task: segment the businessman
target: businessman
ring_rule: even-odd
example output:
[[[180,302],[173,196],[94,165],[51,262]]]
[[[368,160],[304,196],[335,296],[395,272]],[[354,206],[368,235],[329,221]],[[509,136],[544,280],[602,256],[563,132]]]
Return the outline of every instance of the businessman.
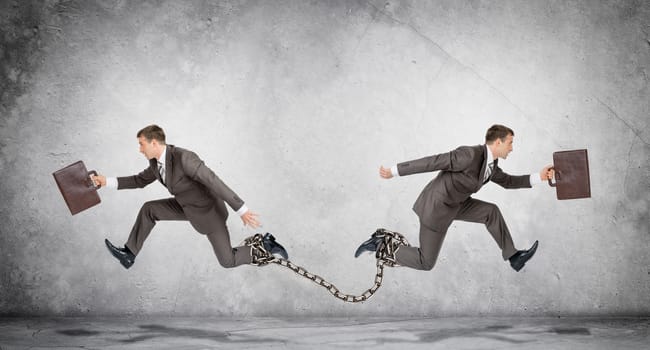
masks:
[[[520,271],[536,252],[538,240],[527,250],[517,250],[502,214],[497,205],[470,197],[490,181],[508,189],[529,188],[554,176],[550,165],[543,168],[538,174],[519,176],[510,175],[502,171],[498,164],[499,157],[505,160],[513,148],[514,131],[502,125],[493,125],[487,131],[484,145],[470,146],[462,146],[452,151],[398,164],[390,168],[380,167],[379,171],[381,178],[387,179],[419,173],[439,171],[438,175],[428,183],[417,199],[413,207],[420,220],[419,247],[399,246],[391,257],[400,265],[420,270],[430,270],[434,267],[448,229],[453,220],[458,220],[485,224],[501,251],[504,260],[509,260],[511,267],[516,271]],[[379,229],[370,239],[360,245],[355,254],[356,258],[364,252],[375,252],[385,244]]]
[[[192,151],[166,144],[166,138],[163,129],[156,125],[150,125],[137,132],[140,153],[144,154],[149,164],[143,171],[136,175],[124,177],[110,178],[100,175],[92,177],[96,185],[109,188],[124,189],[142,188],[158,180],[174,197],[146,202],[141,209],[124,247],[116,247],[106,238],[105,243],[110,253],[127,269],[133,265],[136,257],[143,247],[145,241],[158,221],[173,220],[186,220],[200,233],[206,235],[220,264],[224,267],[229,268],[252,263],[254,258],[250,246],[232,247],[226,221],[228,214],[225,202],[239,215],[244,225],[254,228],[259,227],[258,215],[248,209],[243,200],[232,190]],[[286,251],[268,232],[263,239],[263,245],[268,254],[277,254],[288,259]]]

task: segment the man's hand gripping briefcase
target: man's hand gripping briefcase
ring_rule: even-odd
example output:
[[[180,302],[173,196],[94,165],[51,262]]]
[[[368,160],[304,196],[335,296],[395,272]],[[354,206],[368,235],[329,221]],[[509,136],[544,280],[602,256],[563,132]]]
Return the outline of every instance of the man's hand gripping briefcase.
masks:
[[[555,172],[555,184],[550,178],[548,181],[549,185],[556,188],[557,199],[561,200],[568,199],[591,198],[588,158],[586,149],[581,150],[563,151],[553,153],[553,168]]]
[[[97,172],[93,170],[88,172],[82,160],[77,162],[57,171],[52,174],[65,201],[72,215],[74,215],[82,211],[98,204],[101,202],[100,198],[97,192],[97,188],[89,175],[97,175]]]

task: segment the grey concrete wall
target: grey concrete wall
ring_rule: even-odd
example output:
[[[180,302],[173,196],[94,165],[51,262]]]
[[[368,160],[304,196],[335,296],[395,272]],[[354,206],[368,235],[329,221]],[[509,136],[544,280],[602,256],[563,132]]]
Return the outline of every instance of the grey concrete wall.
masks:
[[[650,310],[649,126],[650,4],[646,1],[498,1],[202,1],[49,1],[1,1],[0,215],[0,314],[74,314],[292,316],[405,315],[409,316],[484,315],[648,314]],[[516,130],[514,152],[500,166],[514,175],[535,172],[551,162],[553,151],[588,148],[591,165],[592,199],[557,201],[550,186],[508,191],[491,183],[474,197],[499,204],[520,250],[540,239],[539,252],[520,274],[501,260],[500,253],[483,225],[455,222],[450,228],[437,267],[428,273],[401,268],[387,269],[383,287],[371,301],[358,305],[345,304],[280,266],[220,268],[207,240],[184,222],[159,223],[132,269],[125,271],[104,249],[104,237],[123,244],[142,202],[169,195],[158,183],[137,191],[100,190],[103,204],[73,217],[68,212],[50,174],[77,159],[107,175],[132,175],[148,164],[139,152],[135,132],[151,122],[164,126],[170,143],[194,150],[260,215],[264,231],[273,232],[298,264],[333,281],[343,292],[358,293],[371,286],[375,271],[372,257],[352,258],[357,245],[379,226],[399,231],[417,244],[418,221],[410,206],[434,173],[387,180],[378,177],[378,167],[442,152],[464,145],[482,144],[486,128],[497,122]],[[234,214],[228,220],[233,244],[256,232],[244,227]]]

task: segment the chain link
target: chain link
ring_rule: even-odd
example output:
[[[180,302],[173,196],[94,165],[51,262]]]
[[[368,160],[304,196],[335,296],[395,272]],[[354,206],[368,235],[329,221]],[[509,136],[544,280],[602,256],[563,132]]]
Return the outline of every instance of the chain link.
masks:
[[[297,274],[313,282],[329,291],[335,297],[345,302],[355,303],[365,301],[372,297],[381,286],[383,281],[384,266],[394,267],[399,266],[396,262],[395,257],[395,252],[399,246],[411,246],[405,237],[399,233],[383,229],[379,229],[371,236],[381,238],[382,241],[376,252],[376,264],[377,270],[373,286],[359,295],[354,295],[342,293],[335,285],[329,282],[322,277],[311,273],[302,267],[295,264],[289,260],[276,257],[267,252],[263,245],[263,238],[261,234],[257,234],[246,239],[243,244],[252,247],[253,259],[252,265],[263,266],[272,263],[288,268]]]

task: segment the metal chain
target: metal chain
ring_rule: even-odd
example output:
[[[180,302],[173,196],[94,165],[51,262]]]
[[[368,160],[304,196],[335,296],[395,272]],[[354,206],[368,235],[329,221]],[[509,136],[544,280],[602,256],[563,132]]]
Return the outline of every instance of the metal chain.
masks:
[[[305,278],[328,290],[333,296],[345,302],[357,303],[365,301],[372,297],[381,286],[383,281],[383,276],[384,266],[400,266],[396,263],[395,256],[395,252],[399,246],[411,246],[405,237],[399,233],[383,229],[378,229],[372,236],[382,238],[382,242],[379,247],[376,253],[376,263],[377,271],[375,276],[374,285],[359,295],[354,295],[342,293],[337,287],[320,276],[311,273],[302,267],[297,265],[286,259],[276,257],[266,251],[263,245],[262,234],[257,234],[246,239],[243,244],[252,247],[253,259],[252,265],[263,266],[272,263],[285,267]]]

